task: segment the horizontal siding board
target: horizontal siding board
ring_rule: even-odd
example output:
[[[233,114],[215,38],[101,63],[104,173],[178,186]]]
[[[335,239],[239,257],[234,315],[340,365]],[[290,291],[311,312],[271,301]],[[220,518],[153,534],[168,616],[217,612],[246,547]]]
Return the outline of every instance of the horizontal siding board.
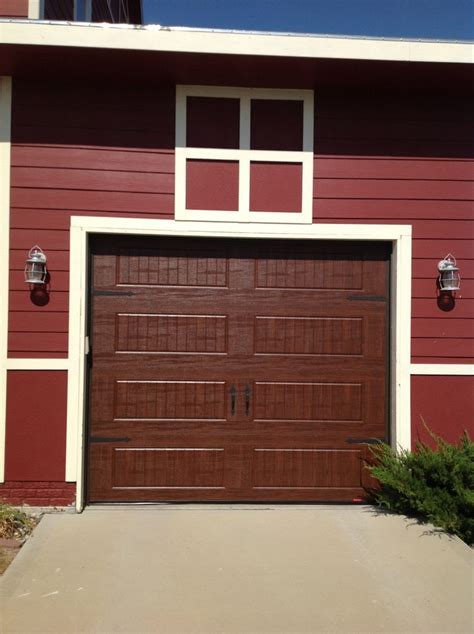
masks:
[[[466,361],[462,360],[456,357],[412,357],[411,362],[415,364],[457,364],[461,363],[465,365]],[[450,369],[448,366],[446,369],[446,376],[450,376]]]
[[[147,83],[140,86],[136,83],[124,86],[123,82],[114,82],[108,81],[91,82],[68,80],[66,75],[60,83],[54,79],[49,81],[43,77],[35,81],[31,76],[24,79],[19,77],[15,84],[15,98],[14,109],[24,106],[31,109],[42,106],[51,107],[74,108],[83,107],[91,113],[102,108],[119,111],[149,112],[151,114],[156,111],[168,108],[173,113],[175,96],[175,86],[171,83],[166,85],[162,82],[158,87]]]
[[[315,138],[316,142],[321,139],[344,139],[377,140],[382,142],[403,140],[420,142],[421,145],[425,141],[439,142],[448,141],[464,141],[472,137],[474,132],[472,122],[468,119],[461,119],[454,121],[445,118],[438,120],[427,120],[423,118],[411,119],[400,119],[392,118],[388,126],[386,120],[378,117],[347,118],[347,111],[345,118],[338,118],[321,116],[317,117],[317,125],[315,129]]]
[[[15,101],[12,110],[12,116],[15,126],[20,126],[44,128],[78,128],[101,129],[105,128],[132,131],[140,131],[159,132],[174,125],[174,100],[163,100],[149,99],[147,107],[140,108],[137,103],[131,104],[127,107],[118,108],[115,103],[99,104],[90,104],[87,108],[71,102],[65,109],[64,105],[46,104],[38,104],[34,107],[30,104],[22,104]]]
[[[54,251],[48,251],[47,254],[48,261],[47,265],[54,271],[69,271],[69,250],[59,251]],[[10,251],[10,269],[18,271],[24,271],[25,263],[29,248],[34,245],[30,245],[27,250],[20,248],[12,248]]]
[[[448,320],[451,319],[472,319],[474,314],[474,300],[470,299],[456,299],[454,309],[448,312],[444,312],[439,308],[435,299],[420,299],[414,298],[412,301],[412,316],[415,318],[438,318],[442,317]]]
[[[43,190],[31,188],[27,189],[11,188],[11,204],[15,207],[46,209],[62,209],[106,211],[112,212],[161,213],[174,214],[174,196],[170,194],[146,194],[123,192],[114,192],[47,189]]]
[[[69,287],[69,273],[66,271],[59,271],[54,268],[54,260],[47,262],[47,267],[50,274],[50,280],[48,284],[48,289],[55,292],[58,291],[68,291]],[[10,283],[9,288],[12,290],[21,290],[28,289],[28,284],[25,283],[23,270],[12,270],[10,274]]]
[[[324,179],[315,174],[314,189],[314,198],[357,199],[388,199],[395,200],[399,199],[408,200],[474,200],[474,181],[449,181],[394,179]]]
[[[473,214],[473,205],[472,201],[457,200],[453,201],[435,200],[411,200],[335,199],[324,199],[314,198],[313,203],[313,216],[315,220],[323,220],[328,221],[333,219],[341,222],[356,221],[370,222],[376,220],[383,219],[398,223],[404,220],[443,218],[472,220]]]
[[[457,239],[454,243],[452,239],[447,237],[443,240],[429,239],[417,239],[413,241],[413,258],[431,258],[438,257],[440,261],[447,253],[454,251],[456,259],[460,260],[464,258],[471,258],[473,254],[473,245],[472,240]]]
[[[31,312],[27,312],[11,311],[9,317],[9,331],[12,333],[16,332],[21,333],[38,332],[67,333],[68,329],[68,313],[60,312],[37,313]]]
[[[315,178],[375,179],[444,180],[472,180],[474,173],[474,160],[453,160],[398,158],[340,156],[320,156],[316,155],[314,161],[314,172]]]
[[[414,220],[412,224],[413,228],[413,239],[441,239],[445,238],[454,239],[474,239],[474,221],[454,220],[448,219],[444,220],[440,219],[434,220]]]
[[[438,275],[438,263],[445,254],[443,256],[425,259],[414,259],[412,267],[414,279],[423,278],[432,279],[433,277]],[[474,259],[462,258],[458,263],[461,275],[461,285],[463,285],[464,281],[469,279],[470,280],[474,279]],[[454,254],[456,255],[455,244],[453,247]]]
[[[62,291],[54,291],[49,293],[49,303],[45,306],[37,306],[31,301],[29,289],[27,289],[20,291],[13,290],[9,292],[9,307],[10,311],[23,311],[36,313],[40,312],[44,313],[53,312],[67,312],[69,305],[69,293]]]
[[[342,94],[338,91],[321,91],[315,103],[316,117],[321,118],[344,120],[351,120],[354,125],[358,125],[359,120],[372,120],[396,122],[409,120],[424,121],[436,123],[437,128],[443,125],[452,125],[458,122],[472,121],[472,108],[468,100],[453,99],[451,96],[438,93],[437,98],[433,99],[431,95],[414,94],[410,91],[406,96],[392,93],[387,95],[382,92],[361,93],[348,95],[347,90]],[[350,116],[348,116],[348,99],[350,95]]]
[[[416,157],[444,159],[450,158],[457,159],[474,159],[474,146],[467,136],[465,140],[452,141],[422,140],[424,141],[405,139],[372,139],[368,138],[352,139],[345,139],[337,138],[333,139],[321,138],[316,138],[314,144],[315,153],[321,155],[345,154],[350,155],[368,155],[384,157]]]
[[[413,338],[435,337],[462,338],[472,338],[474,335],[474,324],[472,319],[448,319],[441,317],[439,318],[433,318],[429,319],[425,318],[417,319],[419,318],[412,319],[411,326],[411,330]]]
[[[36,359],[36,358],[40,359],[44,358],[51,359],[67,359],[68,357],[67,352],[56,352],[50,351],[46,353],[41,351],[10,351],[8,355],[9,359],[30,359],[28,358]]]
[[[437,276],[434,274],[432,278],[419,278],[412,280],[412,296],[415,298],[435,298],[438,294]],[[461,289],[458,293],[458,296],[463,299],[474,299],[474,279],[461,279]],[[436,273],[436,269],[433,269],[433,272]]]
[[[70,240],[69,231],[50,229],[12,229],[10,233],[11,247],[17,249],[24,249],[28,251],[31,247],[38,243],[45,253],[49,250],[60,250],[64,251],[69,249],[69,242]]]
[[[174,173],[174,151],[129,151],[118,148],[103,149],[99,148],[83,148],[71,146],[62,146],[20,145],[12,145],[12,152],[11,161],[12,167],[40,167],[101,170],[105,169],[132,172],[155,173]]]
[[[57,332],[9,332],[8,343],[9,351],[14,352],[42,352],[46,353],[51,352],[67,352],[68,340],[67,333]]]
[[[11,187],[64,189],[69,190],[84,190],[113,191],[174,194],[174,174],[147,173],[115,171],[111,170],[71,169],[65,168],[61,169],[32,167],[14,167],[11,172]]]
[[[77,145],[85,145],[102,148],[104,146],[123,148],[150,149],[174,149],[174,130],[168,129],[163,121],[164,130],[158,131],[111,129],[107,127],[102,129],[86,128],[70,128],[26,126],[13,126],[12,131],[12,143],[30,144]]]
[[[449,356],[461,359],[469,359],[474,358],[474,340],[467,338],[416,338],[412,340],[412,357],[440,357]]]

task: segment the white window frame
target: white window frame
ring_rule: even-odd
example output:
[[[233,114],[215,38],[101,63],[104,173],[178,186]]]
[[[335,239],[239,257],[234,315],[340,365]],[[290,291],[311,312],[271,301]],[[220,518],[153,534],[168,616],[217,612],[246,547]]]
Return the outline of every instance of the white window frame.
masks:
[[[314,95],[312,90],[255,89],[251,88],[178,85],[176,89],[176,142],[175,165],[175,220],[185,220],[251,223],[256,222],[278,224],[284,223],[299,224],[311,224],[313,212],[313,161]],[[240,136],[238,149],[206,148],[186,147],[187,100],[187,96],[198,97],[215,97],[240,99]],[[250,149],[251,118],[251,99],[303,101],[303,151],[255,150]],[[189,159],[238,161],[239,170],[238,211],[218,210],[198,210],[186,208],[186,162]],[[257,161],[280,163],[297,163],[302,165],[302,212],[264,212],[250,211],[250,164]]]

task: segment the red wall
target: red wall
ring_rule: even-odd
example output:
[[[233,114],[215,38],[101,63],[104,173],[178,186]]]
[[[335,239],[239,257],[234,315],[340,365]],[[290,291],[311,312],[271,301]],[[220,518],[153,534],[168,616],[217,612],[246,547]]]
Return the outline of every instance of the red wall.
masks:
[[[10,312],[9,357],[67,357],[68,259],[70,215],[101,215],[172,219],[174,211],[174,85],[154,86],[91,84],[33,84],[15,78],[13,91]],[[472,318],[474,310],[473,188],[472,183],[473,165],[470,123],[472,116],[463,101],[427,100],[379,95],[331,95],[319,90],[315,112],[314,217],[315,223],[399,223],[413,225],[413,363],[467,363],[473,356]],[[64,476],[66,374],[59,372],[8,372],[7,477],[12,480],[63,480]],[[413,421],[417,431],[420,412],[434,430],[453,440],[470,421],[469,380],[459,376],[449,380],[458,397],[455,416],[448,415],[454,406],[452,392],[444,394],[444,377],[413,377]],[[45,305],[35,305],[22,279],[26,252],[37,242],[47,254],[51,278]],[[436,286],[437,262],[450,251],[457,257],[462,276],[462,289],[451,312],[438,308]],[[32,389],[39,408],[31,409],[32,398],[23,398]]]
[[[419,440],[429,444],[433,444],[429,434],[424,425],[423,421],[429,429],[449,442],[456,443],[466,430],[474,441],[474,376],[412,376],[412,398],[411,402],[412,428],[412,441],[413,445]]]
[[[0,0],[0,18],[28,18],[28,0]]]
[[[69,258],[69,228],[71,215],[104,215],[155,218],[172,218],[174,210],[174,86],[163,89],[132,89],[126,94],[119,88],[106,90],[98,86],[79,84],[63,87],[27,84],[15,79],[12,118],[10,323],[9,334],[9,357],[67,357],[67,325]],[[36,243],[46,252],[51,276],[46,305],[35,305],[24,283],[23,271],[26,253]]]
[[[8,371],[7,390],[6,462],[5,467],[5,481],[26,480],[64,481],[65,474],[66,418],[66,405],[67,373],[63,371]]]
[[[474,344],[472,323],[467,320],[474,318],[474,177],[474,166],[472,142],[473,120],[469,107],[463,100],[428,100],[371,95],[370,99],[347,95],[345,100],[334,96],[325,98],[320,95],[316,100],[314,182],[314,222],[338,223],[411,224],[413,228],[412,363],[467,363],[474,358]],[[436,281],[438,263],[449,251],[456,257],[461,270],[462,288],[451,311],[447,313],[438,307]]]
[[[67,336],[69,215],[73,214],[172,218],[174,209],[174,85],[159,89],[131,86],[127,93],[116,87],[75,84],[68,86],[26,84],[16,79],[13,100],[13,144],[12,151],[10,331],[9,348],[10,357],[63,357],[67,355]],[[467,141],[472,135],[472,117],[462,100],[452,102],[375,96],[370,99],[356,95],[325,95],[319,91],[315,111],[314,223],[400,223],[413,225],[413,248],[412,361],[416,363],[465,363],[474,357],[473,332],[468,321],[474,314],[473,171],[472,145]],[[26,251],[37,242],[48,254],[51,273],[48,304],[37,307],[25,291],[22,272]],[[449,251],[454,254],[461,269],[462,287],[452,311],[444,312],[437,304],[437,264]],[[215,127],[215,112],[208,125]]]

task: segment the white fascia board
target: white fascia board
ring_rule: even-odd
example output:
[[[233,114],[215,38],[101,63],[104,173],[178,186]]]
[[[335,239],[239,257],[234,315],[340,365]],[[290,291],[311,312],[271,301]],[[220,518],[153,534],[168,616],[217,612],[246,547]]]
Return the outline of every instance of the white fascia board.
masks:
[[[11,20],[0,20],[0,44],[17,44],[35,46],[60,46],[64,47],[216,54],[227,54],[277,57],[347,59],[413,62],[474,63],[474,48],[472,43],[381,39],[269,33],[203,30],[165,27],[158,25],[143,26]]]

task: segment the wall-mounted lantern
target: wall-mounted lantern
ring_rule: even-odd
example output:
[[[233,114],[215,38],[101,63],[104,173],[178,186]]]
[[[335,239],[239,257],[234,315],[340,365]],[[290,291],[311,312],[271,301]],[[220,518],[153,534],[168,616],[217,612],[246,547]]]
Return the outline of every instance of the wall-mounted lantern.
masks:
[[[460,278],[459,269],[456,265],[456,260],[450,253],[445,258],[438,263],[439,278],[439,287],[441,291],[456,291],[460,290]]]
[[[48,273],[46,267],[46,263],[47,259],[41,248],[37,245],[36,245],[30,249],[26,262],[24,271],[26,283],[36,285],[46,285]]]

